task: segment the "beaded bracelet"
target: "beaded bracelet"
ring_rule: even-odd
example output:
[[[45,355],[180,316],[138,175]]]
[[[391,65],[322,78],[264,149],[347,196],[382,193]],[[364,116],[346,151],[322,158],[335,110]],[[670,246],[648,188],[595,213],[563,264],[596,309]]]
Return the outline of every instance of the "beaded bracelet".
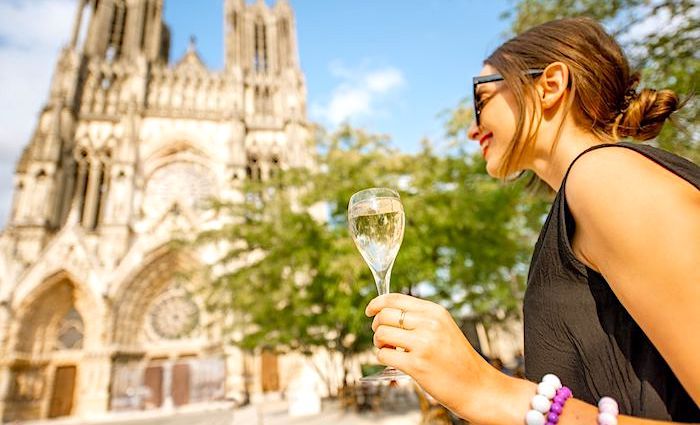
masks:
[[[564,405],[568,399],[572,397],[572,391],[567,387],[563,387],[558,389],[548,413],[546,417],[547,420],[546,425],[556,425],[563,410]]]
[[[597,421],[598,425],[617,425],[617,418],[619,411],[618,404],[613,398],[609,397],[602,397],[598,403],[599,413],[597,417]]]
[[[564,403],[571,395],[571,391],[567,388],[562,386],[560,379],[556,375],[550,374],[546,374],[538,385],[537,394],[532,398],[531,403],[532,409],[527,412],[525,419],[526,425],[545,425],[546,423],[551,425],[556,424],[563,408]],[[549,413],[556,413],[556,421],[550,422]]]

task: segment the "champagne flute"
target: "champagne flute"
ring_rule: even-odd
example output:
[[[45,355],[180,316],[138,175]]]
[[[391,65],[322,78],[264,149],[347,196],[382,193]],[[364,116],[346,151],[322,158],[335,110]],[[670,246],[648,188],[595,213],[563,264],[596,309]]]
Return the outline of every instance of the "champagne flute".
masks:
[[[405,221],[404,210],[398,193],[394,190],[386,188],[370,188],[354,193],[349,202],[348,211],[349,231],[359,251],[373,274],[379,295],[389,293],[391,271],[403,238]],[[382,372],[359,379],[363,381],[377,381],[407,379],[408,375],[392,367],[387,367]]]

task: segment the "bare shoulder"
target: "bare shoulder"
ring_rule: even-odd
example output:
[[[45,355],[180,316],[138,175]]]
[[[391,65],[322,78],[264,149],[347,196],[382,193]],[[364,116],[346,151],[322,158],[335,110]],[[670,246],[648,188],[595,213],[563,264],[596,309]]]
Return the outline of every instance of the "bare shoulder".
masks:
[[[661,258],[671,255],[687,264],[696,264],[700,255],[700,192],[693,185],[659,164],[635,151],[622,147],[610,147],[591,151],[581,157],[572,167],[565,187],[567,203],[576,223],[575,245],[574,250],[581,259],[596,270],[614,272],[618,268],[636,264],[646,268],[646,263],[659,254]],[[664,268],[680,267],[677,263],[656,261],[651,263],[659,267],[659,274],[665,273]]]
[[[632,214],[637,217],[671,210],[677,213],[697,211],[700,206],[700,192],[693,185],[656,162],[633,150],[622,147],[608,147],[591,151],[581,157],[572,167],[565,188],[568,203],[574,215],[582,218],[602,216],[613,218],[623,214]]]
[[[696,402],[700,402],[700,362],[697,355],[700,350],[700,338],[688,340],[687,335],[697,331],[700,320],[697,306],[700,301],[700,270],[700,191],[687,181],[641,154],[623,147],[595,149],[581,157],[572,167],[565,187],[567,202],[576,222],[575,238],[575,252],[601,273],[621,303],[647,335]]]

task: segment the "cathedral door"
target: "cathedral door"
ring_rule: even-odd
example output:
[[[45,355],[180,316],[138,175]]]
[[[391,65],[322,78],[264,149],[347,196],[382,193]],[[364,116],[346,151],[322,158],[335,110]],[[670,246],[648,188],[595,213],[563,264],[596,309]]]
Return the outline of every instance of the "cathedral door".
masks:
[[[76,366],[63,366],[57,368],[55,373],[53,389],[50,403],[49,418],[52,418],[70,415],[73,405],[73,399],[75,387],[76,370]]]
[[[163,401],[163,366],[150,366],[145,369],[144,384],[148,390],[145,401],[145,408],[156,408],[161,406]]]
[[[180,406],[189,403],[190,383],[190,374],[189,365],[186,363],[178,363],[173,366],[172,377],[173,375],[172,388],[172,395],[174,406]]]
[[[273,391],[279,391],[279,389],[278,356],[272,352],[266,350],[262,352],[262,366],[261,370],[262,382],[262,388],[263,392]]]

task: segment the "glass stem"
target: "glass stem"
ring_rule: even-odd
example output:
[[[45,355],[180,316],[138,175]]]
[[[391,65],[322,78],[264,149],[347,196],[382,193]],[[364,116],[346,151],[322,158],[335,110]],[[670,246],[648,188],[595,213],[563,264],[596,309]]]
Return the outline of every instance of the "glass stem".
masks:
[[[378,273],[374,273],[375,281],[379,295],[383,295],[389,293],[391,266],[388,270],[383,273],[379,272]]]
[[[388,293],[388,285],[385,284],[385,279],[386,275],[384,276],[377,276],[375,280],[378,292],[379,295],[383,295],[387,293]]]

